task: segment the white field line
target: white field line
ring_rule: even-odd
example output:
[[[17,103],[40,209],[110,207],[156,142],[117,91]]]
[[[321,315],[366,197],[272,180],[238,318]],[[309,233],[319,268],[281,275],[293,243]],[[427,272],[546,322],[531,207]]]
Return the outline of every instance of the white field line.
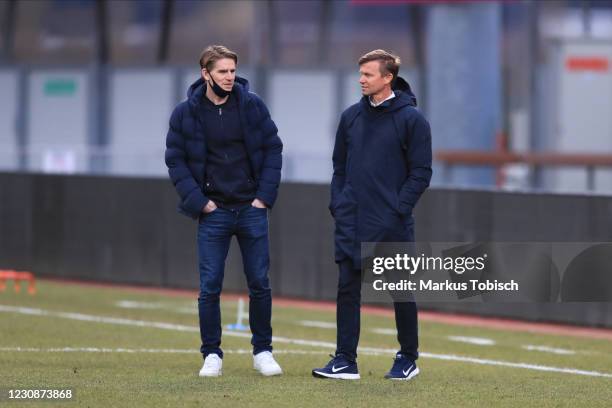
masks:
[[[370,330],[370,331],[377,334],[389,335],[393,335],[393,336],[397,335],[397,331],[396,329],[384,328],[374,328]]]
[[[329,329],[336,329],[336,324],[331,322],[317,321],[306,320],[302,320],[298,322],[298,323],[303,326],[307,327],[311,327]]]
[[[551,347],[547,346],[529,345],[523,345],[522,348],[529,351],[535,351],[546,352],[555,354],[568,355],[572,355],[576,354],[576,352],[572,350]]]
[[[460,336],[449,336],[446,338],[452,341],[459,342],[460,342],[477,345],[486,346],[490,346],[495,345],[495,341],[491,339],[485,338],[474,337]]]
[[[187,332],[200,332],[198,327],[161,322],[146,321],[111,317],[88,315],[77,313],[47,311],[40,309],[0,305],[0,312],[18,313],[27,315],[56,317],[82,321],[115,324],[140,327],[146,327]],[[564,368],[524,363],[515,363],[511,362],[476,358],[470,357],[422,352],[418,354],[422,357],[450,361],[463,362],[484,365],[529,369],[539,371],[552,372],[597,377],[612,378],[612,373],[606,373],[569,368]],[[336,346],[334,342],[316,341],[275,336],[272,342],[325,348],[333,350]],[[397,349],[390,349],[367,347],[360,347],[359,352],[363,354],[383,354],[392,355],[396,353]],[[227,330],[223,332],[227,336],[250,338],[252,334]]]
[[[146,321],[122,318],[88,315],[79,313],[46,311],[41,309],[8,306],[0,305],[0,312],[11,312],[29,315],[58,317],[73,320],[85,321],[123,325],[143,327],[147,327],[188,332],[199,332],[199,328],[191,326],[170,323]],[[242,333],[237,333],[245,335],[240,337],[251,337],[250,334]]]
[[[126,300],[122,300],[115,303],[115,306],[126,309],[162,310],[172,311],[180,313],[189,314],[197,314],[198,312],[196,307],[170,307],[161,303],[147,302],[142,302]]]
[[[169,311],[186,314],[196,315],[198,314],[197,305],[193,307],[173,307],[162,303],[152,302],[146,302],[127,300],[122,300],[115,303],[116,307],[127,309],[159,310]],[[243,313],[243,318],[249,318],[248,313]],[[224,305],[224,307],[232,308],[232,306],[228,306]]]
[[[486,365],[501,366],[508,367],[529,369],[539,371],[553,372],[588,376],[612,378],[612,373],[606,373],[569,368],[564,368],[523,363],[516,363],[468,357],[462,356],[433,354],[422,352],[424,353],[419,353],[420,356],[444,360],[465,362]]]
[[[0,347],[0,352],[42,352],[46,353],[75,352],[109,353],[199,353],[199,350],[181,349],[147,349],[143,348],[139,349],[117,348],[82,347],[71,347],[49,348],[12,347]]]
[[[305,327],[311,327],[327,329],[336,329],[336,323],[320,321],[302,320],[297,322],[298,324]],[[397,335],[397,331],[395,329],[385,328],[375,328],[368,330],[371,332],[376,334],[391,335]]]
[[[135,309],[159,309],[163,307],[162,303],[147,302],[143,302],[126,300],[116,301],[115,306],[122,308]]]
[[[199,349],[172,349],[138,348],[134,349],[130,348],[110,348],[88,347],[72,347],[50,348],[11,347],[0,347],[0,352],[28,352],[59,353],[81,352],[90,353],[152,353],[189,354],[200,354]],[[319,355],[328,353],[327,351],[303,350],[279,350],[275,349],[273,354]],[[252,349],[231,349],[229,350],[223,350],[224,354],[252,354]]]

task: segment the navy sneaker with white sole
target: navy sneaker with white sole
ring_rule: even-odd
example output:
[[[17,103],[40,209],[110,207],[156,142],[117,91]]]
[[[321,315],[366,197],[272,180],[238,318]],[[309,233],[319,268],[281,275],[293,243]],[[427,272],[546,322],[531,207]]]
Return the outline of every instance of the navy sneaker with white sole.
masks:
[[[312,376],[319,378],[344,379],[345,380],[355,380],[360,379],[357,363],[356,362],[347,360],[344,356],[340,355],[335,356],[331,355],[332,359],[325,367],[312,370]]]
[[[385,376],[385,378],[395,380],[410,380],[419,374],[419,369],[414,361],[406,357],[399,352],[395,357],[393,365],[391,369]]]

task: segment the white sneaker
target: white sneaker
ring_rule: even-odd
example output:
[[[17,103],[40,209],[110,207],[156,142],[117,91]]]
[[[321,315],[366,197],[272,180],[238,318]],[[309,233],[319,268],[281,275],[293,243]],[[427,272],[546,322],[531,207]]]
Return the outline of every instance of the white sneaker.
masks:
[[[203,366],[199,372],[199,377],[217,377],[222,375],[222,359],[216,354],[208,354],[204,361]]]
[[[254,365],[254,369],[258,370],[262,375],[267,376],[271,376],[278,375],[282,374],[282,370],[278,363],[275,360],[271,352],[269,351],[264,351],[253,356]]]

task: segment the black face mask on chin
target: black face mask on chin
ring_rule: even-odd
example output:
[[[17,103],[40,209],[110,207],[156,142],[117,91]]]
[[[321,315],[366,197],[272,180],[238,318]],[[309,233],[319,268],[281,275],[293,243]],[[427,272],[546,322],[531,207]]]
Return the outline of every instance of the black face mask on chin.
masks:
[[[218,97],[223,98],[227,96],[231,93],[231,91],[227,91],[222,88],[213,80],[211,75],[210,81],[212,84],[208,83],[213,91]]]

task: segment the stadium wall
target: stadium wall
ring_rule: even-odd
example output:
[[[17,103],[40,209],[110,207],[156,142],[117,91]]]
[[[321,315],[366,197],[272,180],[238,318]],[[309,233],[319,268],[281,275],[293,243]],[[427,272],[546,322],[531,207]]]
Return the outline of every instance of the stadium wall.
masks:
[[[52,175],[24,173],[0,173],[0,269],[30,270],[38,276],[182,288],[198,288],[198,279],[195,222],[175,212],[177,197],[172,185],[166,179]],[[422,198],[415,215],[417,240],[442,242],[491,241],[612,242],[612,197],[447,189],[430,189]],[[327,208],[329,194],[327,185],[283,183],[278,201],[270,216],[271,262],[270,274],[274,293],[279,296],[327,300],[335,299],[337,276],[333,256],[333,224]],[[525,303],[491,304],[461,303],[436,303],[421,305],[423,309],[604,327],[612,327],[612,303],[529,304]],[[228,258],[224,286],[227,291],[245,292],[246,288],[238,246],[234,241]]]

